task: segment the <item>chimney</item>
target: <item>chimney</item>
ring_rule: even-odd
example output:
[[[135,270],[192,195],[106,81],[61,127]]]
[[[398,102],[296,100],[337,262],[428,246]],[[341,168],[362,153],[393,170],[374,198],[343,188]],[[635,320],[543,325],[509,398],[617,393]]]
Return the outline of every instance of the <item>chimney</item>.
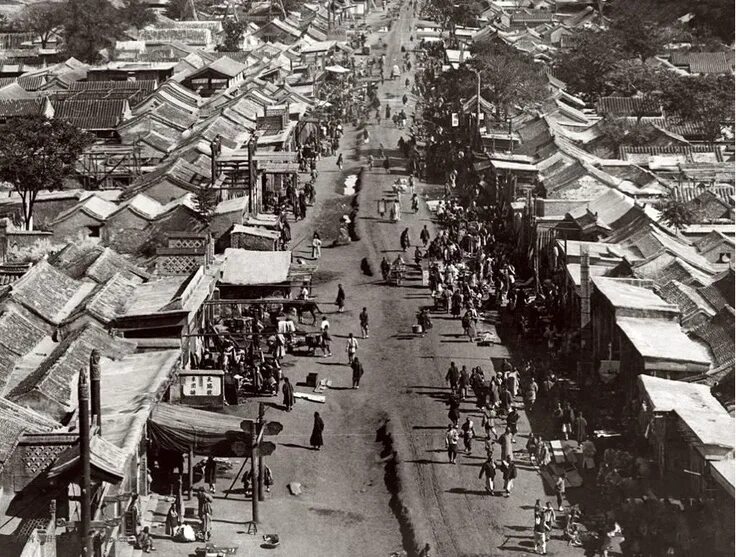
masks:
[[[100,355],[99,350],[93,349],[90,356],[90,362],[89,366],[90,372],[90,388],[91,416],[92,424],[98,427],[98,434],[101,435],[101,390]]]

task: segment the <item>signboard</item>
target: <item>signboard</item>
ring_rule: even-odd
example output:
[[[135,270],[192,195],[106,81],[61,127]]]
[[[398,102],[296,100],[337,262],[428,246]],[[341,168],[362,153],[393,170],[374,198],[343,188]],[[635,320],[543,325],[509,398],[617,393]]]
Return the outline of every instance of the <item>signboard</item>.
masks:
[[[452,113],[451,116],[451,127],[458,127],[459,125],[459,118],[458,113]]]
[[[182,403],[189,406],[196,407],[213,407],[220,408],[224,406],[224,372],[221,370],[184,370],[180,372],[179,381],[179,390]]]

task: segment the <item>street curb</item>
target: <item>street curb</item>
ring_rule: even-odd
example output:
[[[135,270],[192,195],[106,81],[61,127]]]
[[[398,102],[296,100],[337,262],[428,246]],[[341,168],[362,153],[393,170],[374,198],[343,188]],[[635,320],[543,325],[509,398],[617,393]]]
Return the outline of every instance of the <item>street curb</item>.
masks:
[[[417,511],[421,506],[421,499],[415,489],[415,485],[399,455],[404,454],[410,454],[410,449],[405,443],[405,436],[394,434],[394,420],[388,417],[378,432],[378,439],[383,445],[382,457],[385,463],[385,483],[391,495],[389,506],[396,517],[399,523],[403,547],[409,557],[418,557],[429,540],[433,539],[432,529],[422,513]]]

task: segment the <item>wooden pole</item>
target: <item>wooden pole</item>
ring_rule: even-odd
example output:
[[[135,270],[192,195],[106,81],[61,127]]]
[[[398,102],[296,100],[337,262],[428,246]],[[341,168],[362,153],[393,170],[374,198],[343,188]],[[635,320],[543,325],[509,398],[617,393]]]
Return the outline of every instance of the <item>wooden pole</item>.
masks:
[[[193,480],[194,478],[193,467],[194,451],[192,446],[189,447],[188,464],[188,477],[189,481],[188,490],[188,500],[192,500],[193,488]]]
[[[252,521],[255,525],[259,523],[258,503],[258,496],[256,483],[257,481],[257,461],[256,456],[258,449],[258,432],[259,426],[255,422],[252,426],[252,442],[251,465],[252,509]]]
[[[258,490],[258,501],[264,501],[263,488],[263,479],[264,469],[263,458],[259,451],[258,458],[258,476],[257,480]],[[259,403],[259,410],[257,423],[258,433],[258,443],[260,443],[261,432],[264,425],[264,421],[265,408],[263,403]]]
[[[79,409],[78,413],[79,421],[79,440],[81,467],[81,492],[80,496],[81,510],[80,541],[80,556],[85,557],[93,557],[90,534],[91,526],[91,502],[90,498],[91,484],[90,439],[90,420],[89,401],[90,393],[86,370],[81,369],[79,374],[78,393]]]

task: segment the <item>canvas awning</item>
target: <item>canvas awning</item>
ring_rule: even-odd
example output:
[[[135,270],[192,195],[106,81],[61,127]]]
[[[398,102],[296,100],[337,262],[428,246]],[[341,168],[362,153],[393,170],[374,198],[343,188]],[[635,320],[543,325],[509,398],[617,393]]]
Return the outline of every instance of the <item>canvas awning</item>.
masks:
[[[334,65],[332,66],[326,66],[325,70],[332,73],[341,74],[349,73],[351,71],[350,70],[339,65]]]
[[[284,283],[288,280],[291,263],[291,251],[278,251],[280,252],[246,250],[228,247],[225,251],[225,260],[222,266],[221,283],[238,286],[246,286]]]
[[[192,449],[195,454],[205,455],[214,454],[220,456],[236,455],[242,452],[235,444],[248,444],[250,437],[241,428],[242,418],[168,403],[159,403],[153,411],[148,421],[149,438],[161,448],[185,453]]]
[[[90,440],[90,461],[92,469],[98,477],[110,483],[117,483],[123,479],[125,474],[126,453],[111,443],[98,436],[93,436]],[[60,454],[48,472],[48,478],[54,478],[73,471],[77,477],[80,473],[78,469],[80,465],[80,456],[79,443]]]

